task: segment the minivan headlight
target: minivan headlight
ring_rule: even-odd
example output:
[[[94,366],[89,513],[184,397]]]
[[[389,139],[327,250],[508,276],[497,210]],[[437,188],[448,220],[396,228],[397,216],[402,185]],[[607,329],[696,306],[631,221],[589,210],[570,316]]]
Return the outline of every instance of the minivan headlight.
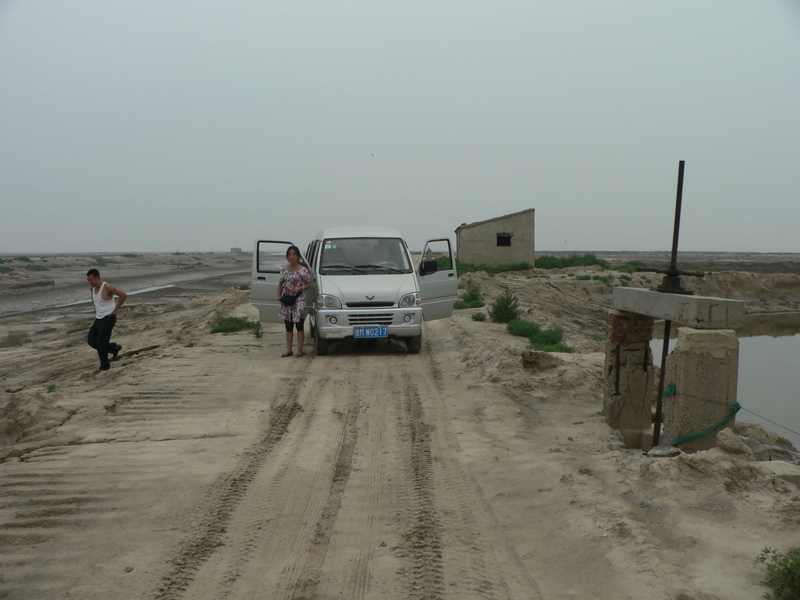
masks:
[[[419,306],[421,302],[420,294],[416,292],[415,293],[407,294],[400,299],[398,306],[402,308],[406,308],[410,307]]]
[[[317,304],[318,308],[335,309],[341,309],[342,307],[341,301],[336,297],[331,295],[325,294],[319,294],[317,297]]]

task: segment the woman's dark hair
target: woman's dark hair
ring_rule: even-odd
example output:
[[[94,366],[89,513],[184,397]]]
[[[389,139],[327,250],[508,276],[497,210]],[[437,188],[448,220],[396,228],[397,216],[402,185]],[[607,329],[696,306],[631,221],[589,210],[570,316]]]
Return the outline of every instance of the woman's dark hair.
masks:
[[[286,252],[287,261],[288,260],[288,256],[290,251],[294,250],[298,257],[300,259],[301,255],[299,248],[293,245],[290,245]]]

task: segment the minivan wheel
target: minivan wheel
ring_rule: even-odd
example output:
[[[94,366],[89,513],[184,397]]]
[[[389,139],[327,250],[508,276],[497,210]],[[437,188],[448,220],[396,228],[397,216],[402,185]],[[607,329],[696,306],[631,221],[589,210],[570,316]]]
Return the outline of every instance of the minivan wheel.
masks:
[[[328,340],[321,338],[318,329],[315,336],[316,350],[316,355],[326,355],[328,352]]]
[[[406,339],[406,343],[408,352],[412,354],[417,354],[420,352],[422,343],[422,334],[414,337],[410,337]]]

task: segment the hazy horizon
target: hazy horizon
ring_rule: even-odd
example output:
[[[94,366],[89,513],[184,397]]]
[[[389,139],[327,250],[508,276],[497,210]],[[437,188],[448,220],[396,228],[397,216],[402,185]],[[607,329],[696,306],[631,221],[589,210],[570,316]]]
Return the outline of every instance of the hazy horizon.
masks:
[[[187,251],[198,247],[251,249],[256,239],[291,239],[301,244],[329,225],[392,225],[416,248],[432,237],[454,237],[457,226],[535,208],[537,248],[671,249],[678,162],[686,160],[680,250],[800,253],[798,230],[800,110],[800,3],[791,0],[676,2],[543,3],[508,0],[493,4],[454,2],[363,3],[358,1],[290,3],[198,0],[190,5],[141,0],[131,4],[80,0],[58,3],[6,0],[0,4],[0,253]]]

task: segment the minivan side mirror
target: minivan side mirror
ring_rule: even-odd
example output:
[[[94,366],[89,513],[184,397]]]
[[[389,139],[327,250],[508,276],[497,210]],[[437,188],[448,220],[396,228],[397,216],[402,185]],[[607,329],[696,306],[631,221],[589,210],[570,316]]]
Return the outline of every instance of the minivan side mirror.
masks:
[[[432,260],[423,260],[420,265],[420,275],[423,276],[434,273],[438,271],[438,261],[434,259]]]

